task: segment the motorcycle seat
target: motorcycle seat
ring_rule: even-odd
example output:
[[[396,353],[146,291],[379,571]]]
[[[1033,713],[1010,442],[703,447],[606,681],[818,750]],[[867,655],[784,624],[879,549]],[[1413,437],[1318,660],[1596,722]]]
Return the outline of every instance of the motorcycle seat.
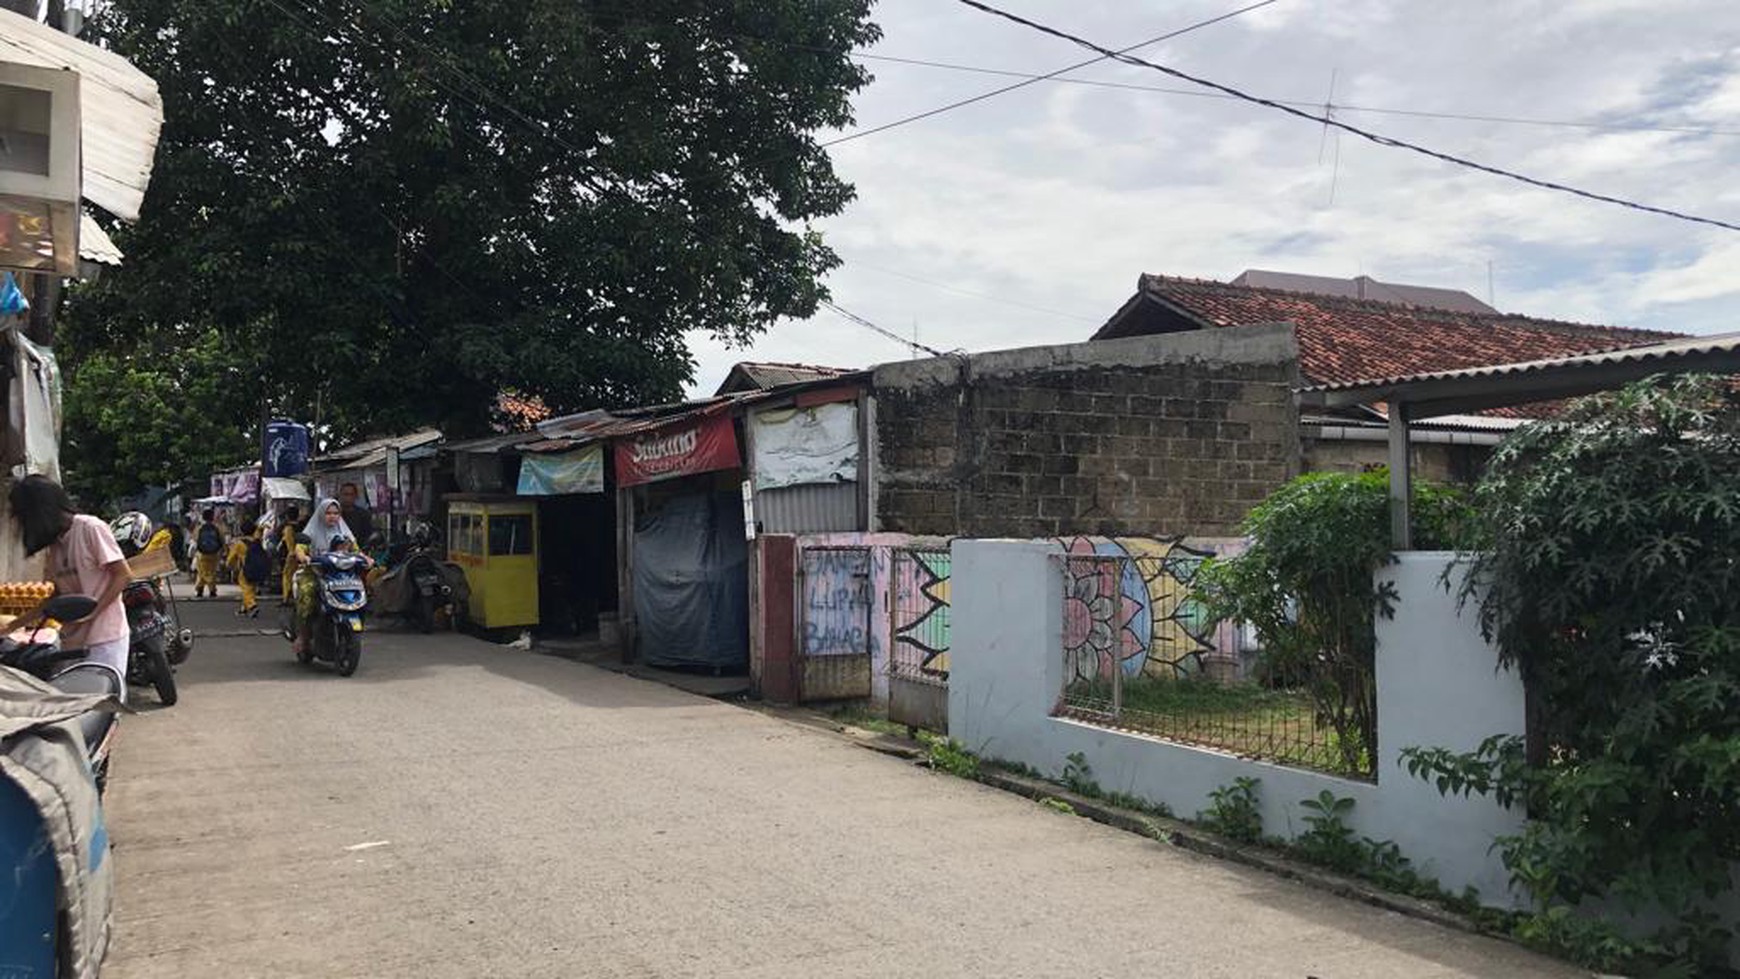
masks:
[[[106,666],[93,663],[73,666],[57,675],[50,681],[51,685],[66,693],[115,696],[118,700],[122,692],[121,681],[114,671]],[[116,716],[109,710],[92,710],[80,715],[77,720],[88,750],[93,750],[104,739]]]

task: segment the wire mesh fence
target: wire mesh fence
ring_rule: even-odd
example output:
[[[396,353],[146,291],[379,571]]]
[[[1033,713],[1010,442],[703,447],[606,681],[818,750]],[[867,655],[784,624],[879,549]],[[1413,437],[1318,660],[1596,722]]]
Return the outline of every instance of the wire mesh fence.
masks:
[[[1170,621],[1179,620],[1179,605],[1190,601],[1181,582],[1169,593],[1165,583],[1137,560],[1124,556],[1072,555],[1064,558],[1064,627],[1065,687],[1058,714],[1089,723],[1229,752],[1240,756],[1358,778],[1374,777],[1373,754],[1365,728],[1347,722],[1345,713],[1324,707],[1324,680],[1309,669],[1273,669],[1260,661],[1248,676],[1221,677],[1201,669],[1203,657],[1171,632],[1158,626],[1155,605],[1171,603]]]

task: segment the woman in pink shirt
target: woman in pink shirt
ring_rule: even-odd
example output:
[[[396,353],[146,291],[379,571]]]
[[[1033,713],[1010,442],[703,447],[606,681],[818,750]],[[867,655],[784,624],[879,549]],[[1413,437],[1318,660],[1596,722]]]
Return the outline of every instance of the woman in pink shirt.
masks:
[[[96,610],[85,619],[66,624],[61,635],[64,649],[85,649],[85,661],[110,666],[120,677],[124,691],[129,651],[129,627],[119,598],[132,575],[108,525],[96,517],[79,514],[64,490],[56,481],[40,475],[30,475],[15,483],[8,497],[12,512],[21,525],[26,553],[32,555],[47,549],[47,572],[59,593],[91,596],[97,603]]]

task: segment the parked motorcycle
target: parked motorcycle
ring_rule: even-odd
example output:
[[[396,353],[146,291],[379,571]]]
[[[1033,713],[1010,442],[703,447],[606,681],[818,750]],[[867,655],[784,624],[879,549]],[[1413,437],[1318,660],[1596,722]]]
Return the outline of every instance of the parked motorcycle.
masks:
[[[153,575],[132,582],[122,596],[128,612],[129,623],[137,637],[139,629],[140,610],[148,604],[162,621],[165,651],[170,665],[179,666],[189,658],[194,640],[194,630],[181,626],[172,587],[164,576]],[[142,553],[155,531],[148,515],[135,511],[123,514],[110,522],[111,531],[126,558],[132,561]]]
[[[440,559],[429,535],[423,531],[387,549],[389,570],[376,584],[375,589],[384,609],[402,615],[406,621],[424,633],[432,632],[443,615],[449,623],[458,619],[465,596],[463,570]]]
[[[150,684],[163,706],[173,706],[178,700],[172,657],[169,652],[173,627],[171,620],[160,610],[158,593],[152,580],[130,582],[123,591],[122,600],[129,626],[128,682],[137,685]]]
[[[0,748],[14,766],[0,777],[0,928],[0,976],[94,976],[109,933],[113,871],[102,801],[117,724],[115,715],[102,701],[120,694],[119,674],[104,664],[84,663],[62,668],[67,661],[83,656],[83,651],[61,649],[58,624],[87,617],[97,605],[90,597],[67,595],[50,599],[19,628],[0,640],[0,668],[0,689],[13,707]],[[63,722],[81,730],[86,754],[81,758],[55,729]],[[69,702],[44,694],[37,681],[80,698]]]
[[[96,610],[96,601],[86,595],[59,595],[45,602],[37,615],[41,618],[36,624],[0,638],[0,665],[15,668],[47,682],[66,693],[121,697],[122,685],[115,671],[100,663],[77,663],[86,653],[81,649],[62,649],[59,632],[62,622],[82,620]],[[78,719],[99,794],[106,788],[110,753],[116,728],[115,715],[110,711],[92,711],[80,715]]]
[[[316,578],[314,619],[310,629],[310,641],[298,654],[298,660],[305,664],[318,660],[332,664],[341,676],[352,676],[360,664],[361,642],[368,597],[363,575],[368,562],[361,554],[329,552],[313,559],[310,563]]]

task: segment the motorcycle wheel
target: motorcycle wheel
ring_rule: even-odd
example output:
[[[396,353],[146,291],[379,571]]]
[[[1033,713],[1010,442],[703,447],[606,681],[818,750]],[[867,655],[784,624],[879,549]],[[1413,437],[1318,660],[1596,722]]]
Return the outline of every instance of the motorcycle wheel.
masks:
[[[360,663],[361,646],[360,637],[355,631],[343,625],[335,626],[336,658],[336,670],[340,676],[349,677],[355,673]]]
[[[166,707],[174,705],[179,700],[173,671],[161,642],[148,644],[146,648],[148,673],[151,684],[155,690],[161,704]]]
[[[426,634],[433,633],[435,626],[435,604],[432,596],[419,594],[411,611],[411,619],[420,632]]]

